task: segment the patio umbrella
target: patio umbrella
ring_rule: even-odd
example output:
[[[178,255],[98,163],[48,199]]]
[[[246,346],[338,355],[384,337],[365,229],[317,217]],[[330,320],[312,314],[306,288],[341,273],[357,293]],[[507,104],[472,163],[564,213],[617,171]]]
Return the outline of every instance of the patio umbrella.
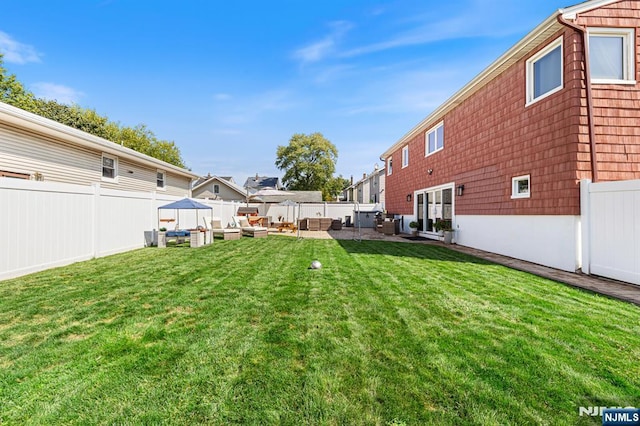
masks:
[[[288,221],[289,215],[289,208],[290,206],[294,206],[294,207],[298,204],[297,203],[291,200],[286,200],[277,204],[280,206],[287,206],[287,223],[289,220]],[[295,213],[295,209],[294,208],[294,213]]]
[[[288,195],[293,195],[293,193],[276,189],[271,187],[265,187],[248,196],[248,199],[257,200],[262,201],[263,205],[263,209],[265,210],[265,216],[266,214],[266,202],[264,198],[269,196]]]

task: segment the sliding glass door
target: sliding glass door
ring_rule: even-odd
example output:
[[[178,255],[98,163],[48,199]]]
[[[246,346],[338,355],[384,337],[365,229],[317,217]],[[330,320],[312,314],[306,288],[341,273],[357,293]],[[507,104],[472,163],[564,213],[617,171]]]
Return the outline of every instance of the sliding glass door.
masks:
[[[451,224],[453,217],[453,188],[439,188],[441,189],[427,190],[417,193],[417,216],[419,225],[418,229],[423,232],[432,233],[436,233],[434,226],[436,221],[447,220]]]

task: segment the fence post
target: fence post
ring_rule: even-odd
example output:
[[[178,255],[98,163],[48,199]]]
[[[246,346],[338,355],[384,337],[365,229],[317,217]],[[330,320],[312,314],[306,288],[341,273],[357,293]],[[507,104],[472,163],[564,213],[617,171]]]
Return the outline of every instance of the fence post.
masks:
[[[92,183],[93,190],[92,211],[92,228],[89,232],[91,233],[92,237],[92,252],[93,258],[99,257],[100,247],[100,206],[101,188],[100,183]]]
[[[582,179],[580,182],[580,209],[581,245],[581,269],[583,273],[590,274],[591,235],[591,198],[590,194],[591,184],[591,180],[587,179]]]

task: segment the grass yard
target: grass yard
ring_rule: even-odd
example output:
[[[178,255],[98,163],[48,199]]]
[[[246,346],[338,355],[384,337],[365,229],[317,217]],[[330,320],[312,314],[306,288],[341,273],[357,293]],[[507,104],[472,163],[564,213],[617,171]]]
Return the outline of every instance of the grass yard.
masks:
[[[601,424],[600,418],[579,417],[579,406],[640,406],[640,310],[637,306],[594,295],[432,245],[372,241],[296,240],[285,237],[220,241],[203,248],[145,249],[77,264],[0,283],[0,424],[151,424],[349,424],[410,425],[433,424]],[[306,269],[314,258],[323,262],[322,270]]]

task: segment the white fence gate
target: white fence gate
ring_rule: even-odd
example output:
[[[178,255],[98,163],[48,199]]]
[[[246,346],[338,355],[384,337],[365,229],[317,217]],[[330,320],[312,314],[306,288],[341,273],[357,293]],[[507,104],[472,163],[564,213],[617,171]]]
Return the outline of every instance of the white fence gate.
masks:
[[[582,268],[583,272],[628,282],[640,285],[640,180],[594,183],[584,179],[581,183],[582,248]]]

